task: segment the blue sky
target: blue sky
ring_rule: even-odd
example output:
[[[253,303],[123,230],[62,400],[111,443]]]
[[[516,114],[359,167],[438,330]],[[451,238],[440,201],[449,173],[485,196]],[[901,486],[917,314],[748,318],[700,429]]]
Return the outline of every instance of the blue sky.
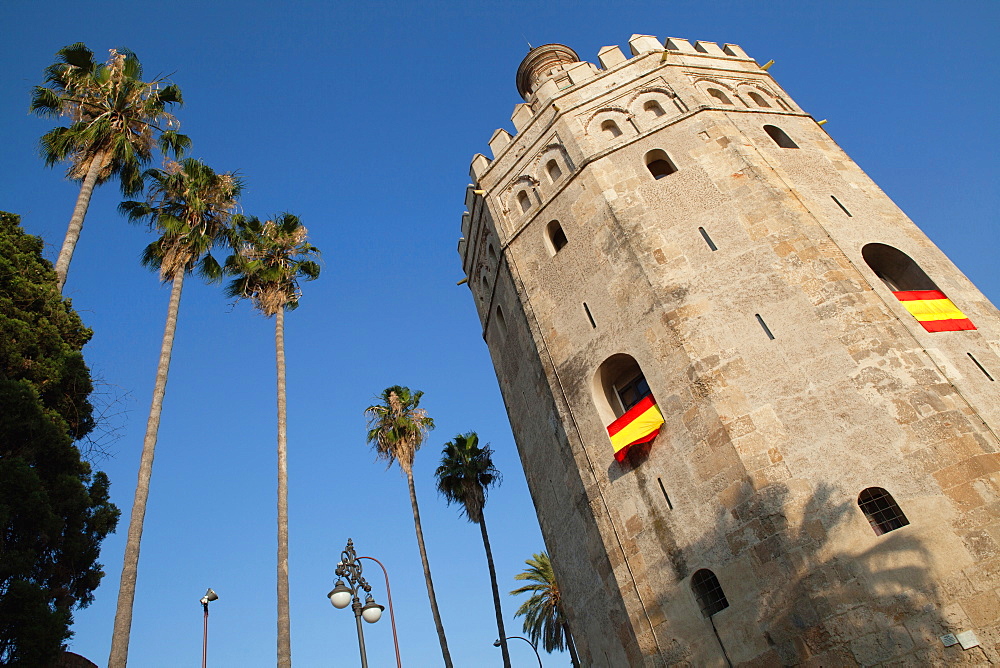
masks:
[[[82,40],[102,59],[110,47],[125,46],[138,53],[148,76],[169,72],[187,100],[179,115],[196,156],[220,171],[239,170],[247,180],[244,211],[261,216],[287,210],[299,215],[324,255],[323,276],[306,287],[301,309],[288,315],[290,530],[293,661],[300,666],[353,665],[358,651],[350,612],[334,610],[325,597],[346,538],[390,569],[404,664],[438,665],[440,654],[426,598],[404,477],[395,469],[386,471],[365,445],[363,410],[387,385],[401,384],[425,391],[424,404],[439,425],[417,457],[415,474],[435,585],[456,666],[500,665],[491,595],[479,532],[435,495],[432,475],[445,440],[471,429],[493,445],[505,483],[492,493],[486,510],[502,593],[511,589],[525,559],[544,547],[473,305],[455,252],[470,161],[498,126],[511,130],[515,70],[530,43],[564,42],[593,63],[602,45],[626,45],[632,33],[738,43],[757,61],[777,60],[770,73],[833,137],[996,304],[1000,297],[997,270],[997,78],[1000,59],[994,36],[1000,5],[992,2],[616,2],[338,3],[303,2],[0,2],[0,57],[5,65],[0,81],[0,209],[21,214],[24,228],[44,238],[54,259],[78,189],[37,157],[36,142],[54,123],[26,115],[30,91],[59,47]],[[200,596],[211,586],[221,595],[212,608],[210,665],[267,666],[275,657],[275,425],[273,323],[224,298],[220,289],[191,280],[185,287],[143,538],[130,657],[137,667],[198,665],[201,639]],[[123,545],[168,295],[137,258],[150,236],[117,215],[117,185],[97,190],[65,290],[95,334],[84,354],[111,397],[120,437],[98,466],[111,475],[113,499],[123,510],[121,529],[104,543],[105,579],[92,606],[77,613],[72,649],[102,664],[108,653]],[[393,664],[389,618],[366,629],[372,666]],[[521,634],[513,597],[504,597],[508,634]],[[511,647],[514,665],[532,665],[531,649],[517,640]],[[376,596],[385,599],[380,577],[370,572]],[[568,656],[544,657],[547,664],[568,663]]]

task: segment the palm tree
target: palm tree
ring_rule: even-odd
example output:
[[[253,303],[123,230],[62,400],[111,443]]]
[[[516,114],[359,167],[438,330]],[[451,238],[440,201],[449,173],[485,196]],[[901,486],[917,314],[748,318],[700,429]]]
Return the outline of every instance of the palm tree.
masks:
[[[67,116],[71,121],[69,127],[56,127],[41,137],[40,149],[47,166],[64,161],[69,163],[68,178],[81,181],[81,188],[55,268],[59,290],[63,288],[71,259],[79,237],[94,187],[117,175],[124,196],[134,196],[141,192],[143,184],[142,166],[150,161],[155,138],[163,154],[170,150],[177,159],[190,144],[189,138],[176,132],[179,123],[166,110],[170,105],[182,105],[181,89],[160,77],[149,82],[142,81],[142,66],[133,52],[112,49],[106,64],[95,64],[92,52],[81,42],[64,47],[57,52],[58,61],[46,69],[45,85],[34,87],[30,108],[36,114],[49,117]]]
[[[288,562],[287,449],[287,404],[284,335],[284,311],[297,309],[301,295],[299,279],[314,280],[320,275],[320,266],[313,260],[319,256],[319,250],[307,242],[307,230],[295,215],[283,213],[263,223],[255,217],[237,216],[234,220],[233,244],[235,251],[226,261],[226,273],[236,276],[226,289],[229,297],[248,298],[265,317],[275,316],[275,336],[277,379],[278,532],[277,565],[277,663],[280,668],[289,668],[291,664]]]
[[[523,630],[536,646],[541,638],[543,648],[548,652],[569,649],[572,665],[577,668],[580,664],[573,639],[561,605],[560,592],[548,554],[543,551],[525,562],[528,568],[514,577],[518,580],[526,580],[532,583],[511,591],[510,595],[532,594],[516,611],[515,617],[524,616]]]
[[[124,668],[127,658],[141,537],[160,418],[167,381],[184,277],[197,268],[200,274],[213,281],[221,278],[222,268],[211,254],[211,248],[224,237],[227,223],[242,188],[242,181],[233,173],[218,174],[198,160],[186,159],[182,163],[170,162],[163,170],[151,169],[144,174],[149,184],[149,197],[147,202],[123,201],[119,209],[132,223],[146,220],[151,228],[161,233],[161,237],[145,248],[142,258],[143,264],[158,271],[162,282],[171,281],[172,285],[152,401],[142,451],[138,479],[127,537],[109,664],[110,668]]]
[[[378,458],[387,460],[390,466],[396,460],[407,478],[416,535],[432,614],[437,630],[446,668],[452,668],[452,663],[436,599],[424,541],[412,471],[414,456],[425,438],[428,431],[434,428],[434,422],[419,405],[423,393],[400,386],[393,386],[385,389],[378,398],[381,403],[370,406],[364,411],[368,417],[367,443],[373,445]]]
[[[484,508],[489,487],[501,482],[501,475],[492,462],[492,449],[487,445],[479,447],[478,436],[474,431],[463,435],[458,435],[443,447],[441,464],[436,471],[437,489],[446,499],[449,505],[453,502],[460,503],[463,513],[469,521],[480,526],[489,569],[503,660],[505,668],[511,667],[493,558],[484,517]]]

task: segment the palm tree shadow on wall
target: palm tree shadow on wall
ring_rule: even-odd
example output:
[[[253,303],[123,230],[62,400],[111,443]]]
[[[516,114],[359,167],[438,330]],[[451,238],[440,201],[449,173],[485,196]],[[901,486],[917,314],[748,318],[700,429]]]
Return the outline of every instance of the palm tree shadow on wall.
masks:
[[[712,568],[730,599],[728,608],[701,619],[713,636],[716,628],[719,665],[773,666],[778,665],[872,665],[906,655],[906,660],[919,663],[966,662],[973,664],[996,662],[995,652],[977,648],[964,651],[957,645],[945,649],[939,636],[974,628],[971,622],[957,607],[944,609],[938,585],[930,570],[934,558],[911,525],[879,536],[850,537],[850,532],[871,531],[854,499],[833,485],[821,484],[811,492],[791,489],[781,482],[753,492],[749,479],[744,481],[745,502],[716,514],[715,526],[693,545],[680,548],[686,559],[672,553],[664,566],[674,571],[683,595],[690,595],[694,610],[699,610],[691,586],[691,576],[698,568]],[[748,557],[758,581],[786,584],[771,588],[754,584],[745,587],[735,579],[751,575],[728,568],[736,560],[746,563]],[[671,644],[664,657],[668,662],[687,661],[684,639]],[[829,538],[836,532],[840,545],[846,535],[858,549],[837,551]],[[694,562],[693,555],[709,555],[713,563]],[[760,594],[739,596],[742,590]]]

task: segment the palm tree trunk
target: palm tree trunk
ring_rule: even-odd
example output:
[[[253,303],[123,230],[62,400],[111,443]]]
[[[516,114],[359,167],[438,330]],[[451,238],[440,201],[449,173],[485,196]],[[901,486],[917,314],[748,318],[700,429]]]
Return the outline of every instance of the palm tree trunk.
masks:
[[[104,157],[104,153],[98,153],[92,158],[87,173],[82,182],[73,214],[70,220],[63,244],[55,265],[55,271],[57,275],[57,287],[61,293],[67,277],[69,265],[81,232],[83,224]]]
[[[580,663],[575,644],[575,642],[569,628],[568,622],[563,622],[563,629],[566,641],[571,657],[572,666],[575,668],[579,668]]]
[[[278,624],[277,645],[277,665],[281,668],[291,668],[290,633],[288,542],[287,469],[287,421],[286,370],[284,344],[284,307],[276,313],[275,326],[276,363],[277,368],[278,476],[278,505],[277,594],[277,618]]]
[[[424,542],[412,472],[406,471],[418,545],[422,562],[432,614],[438,633],[444,661],[446,668],[453,668],[452,662],[448,648],[445,634],[439,612],[436,599]]]
[[[498,588],[494,563],[486,526],[484,514],[481,511],[479,524],[481,529],[488,565],[493,595],[503,662],[505,668],[511,668],[511,666],[506,636],[502,616],[501,603]]]
[[[184,277],[182,268],[174,274],[154,389],[141,456],[138,478],[127,537],[108,668],[126,668],[141,538],[160,419],[167,381]]]

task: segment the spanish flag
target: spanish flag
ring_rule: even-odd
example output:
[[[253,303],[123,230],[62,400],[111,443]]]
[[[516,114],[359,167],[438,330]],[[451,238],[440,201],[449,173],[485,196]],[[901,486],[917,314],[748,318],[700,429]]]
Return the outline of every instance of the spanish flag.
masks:
[[[651,394],[644,397],[624,414],[607,427],[608,433],[614,449],[614,457],[619,463],[624,460],[630,446],[651,441],[658,433],[664,421]]]
[[[919,321],[926,331],[931,332],[973,330],[977,329],[959,308],[939,290],[921,290],[919,291],[897,291],[893,293],[902,303],[905,308]]]

